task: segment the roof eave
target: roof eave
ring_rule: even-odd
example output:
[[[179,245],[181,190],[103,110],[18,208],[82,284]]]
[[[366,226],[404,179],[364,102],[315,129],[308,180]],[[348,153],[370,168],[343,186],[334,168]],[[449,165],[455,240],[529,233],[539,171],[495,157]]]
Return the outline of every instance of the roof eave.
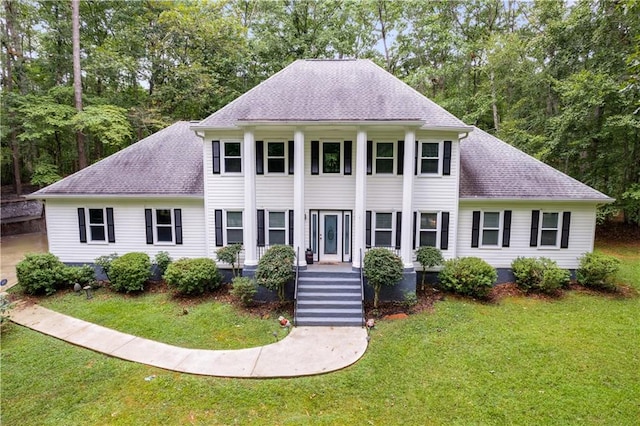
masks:
[[[509,202],[518,203],[541,202],[560,202],[565,203],[570,202],[596,204],[609,204],[615,202],[615,199],[610,197],[602,198],[561,198],[539,197],[529,197],[527,198],[523,197],[519,198],[513,197],[460,197],[458,201],[463,202],[479,203],[484,202]]]
[[[204,199],[204,194],[155,194],[151,193],[129,194],[111,194],[107,193],[93,194],[42,194],[33,193],[24,197],[28,199],[39,199],[43,200],[50,199],[104,199],[106,198],[111,199],[115,198],[130,199],[143,199],[153,198],[168,199],[172,198],[191,199]]]

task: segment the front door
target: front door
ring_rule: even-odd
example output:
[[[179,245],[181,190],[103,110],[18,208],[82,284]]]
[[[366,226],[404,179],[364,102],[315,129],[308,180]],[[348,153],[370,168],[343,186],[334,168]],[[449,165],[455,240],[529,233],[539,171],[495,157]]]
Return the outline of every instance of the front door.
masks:
[[[343,244],[342,231],[343,213],[339,211],[325,211],[320,213],[320,227],[319,238],[320,254],[319,258],[320,262],[342,262],[342,250]]]

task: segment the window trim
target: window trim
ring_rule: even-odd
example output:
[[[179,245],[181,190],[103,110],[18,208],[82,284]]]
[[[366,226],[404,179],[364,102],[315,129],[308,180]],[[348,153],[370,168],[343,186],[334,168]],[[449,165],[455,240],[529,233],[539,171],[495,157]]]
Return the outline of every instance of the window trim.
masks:
[[[264,174],[267,175],[282,176],[288,174],[289,154],[289,145],[288,141],[282,140],[264,140],[265,147],[265,151],[263,155],[264,160]],[[269,157],[269,144],[273,143],[279,143],[283,144],[284,148],[284,154],[281,158],[280,156],[274,157]],[[284,163],[282,172],[273,172],[269,170],[269,158],[282,159]]]
[[[395,247],[396,223],[394,211],[373,211],[372,224],[371,228],[372,240],[372,247],[396,248]],[[391,217],[391,228],[377,228],[377,218],[378,214],[389,214]],[[383,232],[389,232],[391,233],[389,245],[378,245],[378,242],[376,240],[376,235],[378,231]]]
[[[223,235],[224,245],[227,245],[235,243],[244,244],[244,222],[245,224],[244,215],[244,210],[238,209],[239,210],[233,209],[223,210]],[[242,220],[242,225],[239,227],[228,227],[228,213],[240,213]],[[236,230],[238,229],[242,230],[242,236],[243,241],[237,242],[228,242],[228,229]]]
[[[109,244],[107,211],[107,207],[85,207],[84,213],[85,217],[86,229],[87,233],[86,244],[95,244],[99,245],[104,244]],[[97,224],[92,224],[90,221],[91,216],[90,214],[90,210],[102,210],[103,214],[103,223],[102,225],[104,233],[104,240],[94,240],[92,237],[91,226],[97,226]]]
[[[427,139],[423,140],[419,140],[418,147],[418,151],[416,154],[417,160],[418,176],[429,177],[439,177],[443,175],[444,144],[444,141],[440,140],[432,140]],[[435,159],[437,158],[438,162],[438,172],[422,172],[422,163],[423,159]],[[422,148],[424,144],[438,144],[438,157],[423,157],[422,154]]]
[[[435,232],[436,237],[434,246],[424,246],[427,247],[431,247],[440,248],[441,240],[441,236],[442,212],[440,211],[419,210],[417,211],[416,224],[415,229],[416,227],[415,241],[415,245],[414,249],[417,249],[422,246],[420,244],[420,234],[422,231],[429,232]],[[436,220],[435,229],[421,229],[421,214],[436,214]]]
[[[479,248],[486,249],[502,249],[503,245],[504,213],[504,210],[494,211],[487,211],[481,210],[480,225]],[[485,213],[498,213],[498,228],[488,228],[484,226]],[[496,243],[491,245],[485,244],[484,239],[484,231],[486,230],[498,231],[498,237]]]
[[[560,249],[560,245],[562,233],[563,212],[559,211],[552,211],[540,210],[538,222],[538,234],[537,236],[538,240],[537,249]],[[546,230],[555,230],[556,234],[555,243],[554,245],[546,245],[542,243],[542,233]],[[556,228],[543,228],[543,219],[545,214],[557,214]]]
[[[155,245],[176,245],[175,219],[175,214],[173,208],[153,208],[152,213],[153,236]],[[159,225],[157,222],[157,212],[160,210],[168,210],[171,222],[170,224],[163,224]],[[165,227],[171,229],[171,241],[160,241],[158,237],[158,227]]]
[[[319,169],[320,175],[335,176],[344,176],[344,141],[334,140],[320,140],[319,159]],[[338,164],[339,172],[325,172],[324,162],[325,158],[324,154],[325,150],[325,144],[329,143],[333,143],[338,144],[340,148],[339,157],[339,166]]]
[[[397,174],[397,142],[391,141],[382,140],[378,141],[374,141],[372,149],[373,160],[372,158],[373,166],[373,174],[377,175],[386,176],[392,176]],[[391,157],[380,157],[377,155],[378,151],[377,149],[379,144],[391,144],[393,153]],[[392,163],[392,172],[378,172],[378,159],[385,160],[390,160]]]
[[[280,244],[288,245],[289,237],[289,217],[288,210],[265,210],[265,243],[268,247],[275,244],[270,241],[270,230],[280,231],[284,231],[284,243],[275,243]],[[270,213],[279,213],[283,214],[284,218],[284,224],[283,228],[272,228],[270,225]]]
[[[241,176],[244,171],[243,162],[243,141],[239,140],[226,139],[220,141],[220,164],[221,174],[237,176]],[[228,158],[231,159],[240,158],[240,172],[228,172],[226,169],[226,161]],[[240,156],[227,156],[225,150],[226,144],[234,143],[239,144],[240,148]]]

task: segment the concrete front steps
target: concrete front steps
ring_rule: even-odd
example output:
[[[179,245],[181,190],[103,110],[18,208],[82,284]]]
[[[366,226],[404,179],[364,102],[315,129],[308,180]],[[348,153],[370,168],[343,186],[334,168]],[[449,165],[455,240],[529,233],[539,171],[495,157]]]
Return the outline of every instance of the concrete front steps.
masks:
[[[359,272],[301,271],[298,280],[298,291],[296,303],[296,313],[295,326],[363,326],[361,286]]]

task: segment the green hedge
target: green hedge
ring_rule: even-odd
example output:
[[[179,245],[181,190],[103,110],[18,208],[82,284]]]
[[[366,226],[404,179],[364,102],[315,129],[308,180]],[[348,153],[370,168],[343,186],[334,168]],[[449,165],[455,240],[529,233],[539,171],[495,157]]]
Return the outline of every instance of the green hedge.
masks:
[[[78,267],[67,266],[54,255],[50,253],[40,253],[38,254],[27,254],[23,260],[16,265],[16,271],[19,284],[27,294],[42,294],[51,295],[57,290],[78,283],[83,286],[95,283],[95,272],[90,266],[86,265]]]
[[[577,280],[582,285],[598,289],[613,290],[617,289],[616,280],[616,275],[620,265],[619,259],[608,255],[593,252],[584,254],[580,259],[579,267],[576,272]]]
[[[164,277],[165,280],[169,286],[184,294],[200,294],[215,289],[221,284],[222,278],[218,270],[216,263],[210,258],[195,258],[193,259],[183,258],[169,264]]]
[[[445,261],[443,268],[439,274],[439,279],[442,286],[445,290],[451,291],[462,295],[480,298],[486,298],[497,280],[497,273],[495,269],[485,261],[479,258],[473,257],[463,257]]]
[[[143,291],[145,283],[149,280],[151,272],[151,264],[149,256],[145,253],[141,252],[132,252],[116,258],[110,264],[109,273],[109,277],[112,289],[119,292],[126,292]]]
[[[568,283],[570,278],[569,271],[559,268],[556,262],[545,257],[535,258],[518,257],[511,264],[512,270],[516,279],[516,283],[518,287],[526,292],[537,291],[549,293],[562,287]]]

